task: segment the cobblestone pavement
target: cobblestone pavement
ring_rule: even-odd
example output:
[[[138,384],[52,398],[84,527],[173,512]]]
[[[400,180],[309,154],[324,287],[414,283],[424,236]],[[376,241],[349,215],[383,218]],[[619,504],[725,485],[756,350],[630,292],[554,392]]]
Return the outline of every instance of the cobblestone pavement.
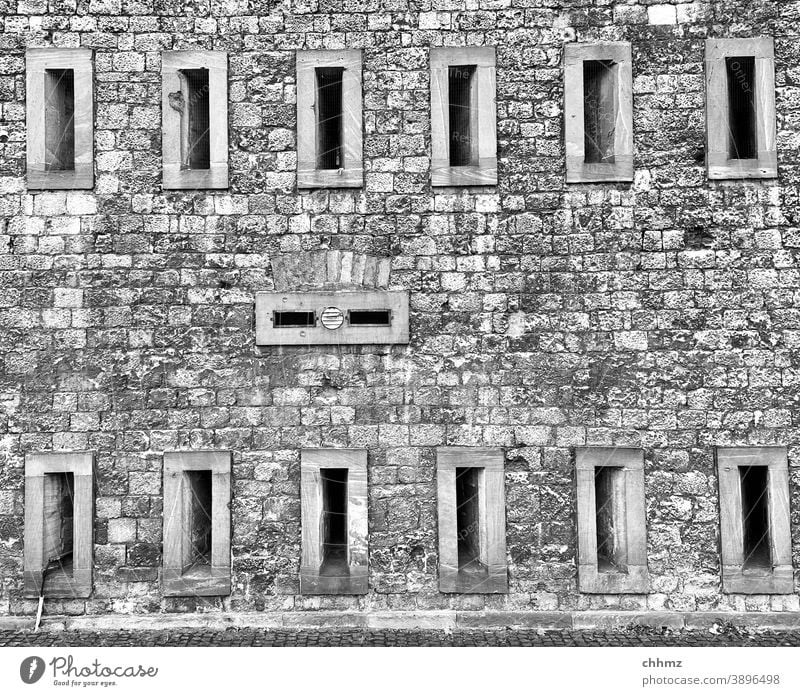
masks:
[[[52,632],[0,631],[0,647],[21,646],[65,647],[96,646],[328,646],[591,646],[664,646],[668,647],[717,646],[800,646],[800,631],[789,632],[745,631],[729,628],[717,633],[707,631],[668,631],[649,629],[639,629],[623,631],[548,631],[503,629],[487,630],[460,630],[452,633],[430,630],[270,630],[232,629],[221,631],[193,630],[154,631]]]

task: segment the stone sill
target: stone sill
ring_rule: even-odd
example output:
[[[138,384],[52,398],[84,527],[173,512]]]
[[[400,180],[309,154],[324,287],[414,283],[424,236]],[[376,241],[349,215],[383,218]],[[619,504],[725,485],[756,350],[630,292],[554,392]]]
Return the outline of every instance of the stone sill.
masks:
[[[44,616],[41,628],[46,631],[90,631],[188,629],[224,630],[229,628],[282,629],[306,629],[443,630],[447,631],[496,628],[516,628],[550,630],[623,630],[633,626],[679,630],[708,630],[717,623],[744,628],[780,631],[797,629],[800,624],[800,612],[633,612],[613,611],[539,612],[505,611],[484,612],[454,611],[357,613],[332,611],[294,612],[156,614],[146,615],[126,615]],[[0,630],[24,630],[33,628],[34,616],[0,616]]]

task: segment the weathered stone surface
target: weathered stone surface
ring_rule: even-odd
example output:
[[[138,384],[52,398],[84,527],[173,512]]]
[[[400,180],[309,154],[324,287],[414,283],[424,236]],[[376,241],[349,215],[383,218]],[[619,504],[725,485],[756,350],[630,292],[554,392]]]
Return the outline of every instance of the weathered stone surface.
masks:
[[[535,11],[455,0],[393,4],[393,10],[333,3],[282,4],[248,17],[243,4],[220,2],[188,26],[180,2],[161,2],[156,15],[126,16],[120,0],[92,0],[72,16],[60,3],[22,3],[0,33],[0,179],[0,573],[0,614],[32,613],[36,605],[21,599],[23,455],[40,449],[90,449],[96,451],[95,594],[63,613],[187,612],[198,604],[160,599],[162,452],[175,449],[233,450],[232,546],[234,611],[325,611],[316,625],[335,625],[337,611],[459,611],[502,619],[506,611],[797,612],[797,597],[729,597],[720,593],[713,445],[788,444],[792,510],[800,509],[796,406],[798,401],[800,190],[798,3],[744,0],[539,3]],[[576,591],[573,450],[576,445],[643,447],[645,451],[650,596],[585,598]],[[438,594],[434,451],[438,445],[505,447],[509,594],[493,599]],[[705,175],[704,37],[775,35],[780,179],[757,182],[707,182]],[[300,597],[299,447],[369,448],[370,593],[365,597]],[[564,185],[562,42],[630,39],[633,48],[635,179],[632,185]],[[51,44],[94,48],[96,187],[91,191],[26,193],[24,48]],[[191,45],[229,51],[230,190],[217,192],[161,190],[160,50]],[[490,189],[432,189],[429,184],[429,45],[497,45],[498,186]],[[350,191],[296,191],[295,48],[363,48],[365,187]],[[312,283],[410,290],[410,346],[254,349],[253,302],[256,291],[299,288]]]

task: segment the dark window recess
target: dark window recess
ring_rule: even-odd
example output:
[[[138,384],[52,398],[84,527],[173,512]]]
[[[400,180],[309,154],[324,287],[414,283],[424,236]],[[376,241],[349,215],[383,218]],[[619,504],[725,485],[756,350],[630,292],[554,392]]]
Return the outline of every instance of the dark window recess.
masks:
[[[316,323],[316,316],[314,311],[273,311],[273,328],[280,328],[313,327]]]
[[[622,468],[602,466],[595,469],[595,493],[598,572],[626,572],[627,566],[626,533],[622,522],[625,518],[625,473]]]
[[[212,535],[212,472],[208,470],[186,471],[186,496],[185,500],[186,512],[184,519],[186,523],[186,543],[184,547],[184,570],[194,565],[211,565]]]
[[[481,552],[480,531],[481,522],[480,515],[480,482],[482,471],[479,467],[468,467],[464,468],[456,468],[456,510],[458,559],[459,571],[482,570],[484,566],[481,562],[480,557]]]
[[[583,65],[584,105],[584,131],[585,163],[615,163],[614,155],[615,135],[618,105],[616,83],[617,65],[612,61],[598,60],[600,61],[585,61]]]
[[[340,67],[315,68],[317,85],[317,168],[326,170],[343,168],[342,146],[343,142],[343,119],[342,115],[343,105],[343,75],[344,69]]]
[[[45,169],[49,171],[74,170],[75,166],[74,139],[74,71],[70,69],[45,70]]]
[[[72,472],[64,473],[45,474],[44,479],[43,508],[43,548],[42,569],[51,564],[56,564],[63,569],[67,570],[71,569],[73,553],[74,515],[74,476]]]
[[[449,118],[449,132],[450,136],[449,151],[449,162],[451,166],[477,165],[477,143],[474,132],[477,127],[476,119],[477,115],[474,111],[472,94],[474,87],[473,82],[476,68],[473,64],[464,66],[450,66],[448,72]]]
[[[769,513],[768,478],[768,466],[752,466],[739,468],[741,483],[743,527],[743,541],[744,569],[753,568],[767,568],[771,566]]]
[[[209,94],[209,71],[205,69],[188,69],[181,71],[184,87],[185,102],[183,116],[185,120],[184,129],[184,141],[183,164],[186,169],[210,169]]]
[[[322,468],[320,472],[322,492],[322,511],[321,526],[322,560],[320,575],[336,576],[349,574],[348,559],[348,520],[347,511],[348,489],[348,469]]]
[[[756,124],[755,84],[755,57],[749,57],[730,57],[725,59],[728,88],[729,124],[729,155],[731,159],[757,159]]]
[[[391,310],[387,309],[351,309],[348,313],[348,321],[350,326],[391,326]]]

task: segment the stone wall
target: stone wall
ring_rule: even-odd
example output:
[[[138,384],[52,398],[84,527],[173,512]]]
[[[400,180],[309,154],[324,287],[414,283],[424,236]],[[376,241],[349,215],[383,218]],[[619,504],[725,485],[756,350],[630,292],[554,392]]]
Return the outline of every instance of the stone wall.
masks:
[[[796,267],[800,238],[800,1],[754,0],[700,2],[553,0],[197,0],[0,0],[0,193],[0,614],[32,613],[36,603],[22,598],[24,454],[31,451],[89,449],[96,452],[95,591],[90,599],[51,603],[49,613],[342,609],[377,610],[476,609],[799,610],[798,596],[749,596],[721,594],[714,445],[788,444],[795,567],[800,567],[800,439],[795,412],[800,396],[800,276]],[[324,251],[391,260],[388,288],[411,291],[411,341],[409,346],[254,349],[254,293],[291,282],[272,274],[294,255]],[[576,591],[574,445],[634,446],[644,448],[651,595],[590,595]],[[166,449],[231,449],[234,456],[232,518],[233,593],[223,600],[162,598],[158,586],[162,528],[162,454]],[[435,448],[442,445],[501,446],[505,451],[509,595],[444,595],[437,590]],[[780,180],[709,182],[705,175],[704,38],[775,36]],[[299,447],[369,448],[370,592],[361,598],[300,596]],[[631,40],[634,78],[635,180],[632,185],[564,185],[562,46],[575,40]],[[50,46],[95,48],[95,189],[84,192],[25,193],[25,47]],[[219,192],[161,192],[160,50],[190,47],[229,51],[230,190]],[[296,191],[294,49],[345,48],[364,50],[364,190]],[[497,46],[498,187],[434,190],[430,185],[429,46],[487,44]]]

